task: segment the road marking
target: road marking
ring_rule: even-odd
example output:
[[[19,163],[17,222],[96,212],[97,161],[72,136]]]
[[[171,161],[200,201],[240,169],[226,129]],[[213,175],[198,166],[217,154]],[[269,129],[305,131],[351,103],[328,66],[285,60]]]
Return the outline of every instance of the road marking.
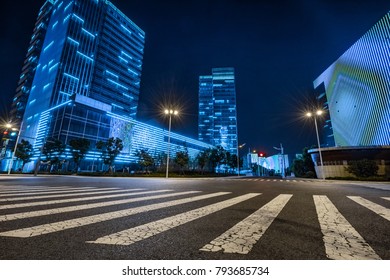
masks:
[[[245,195],[244,195],[196,209],[180,214],[132,228],[102,237],[94,241],[88,241],[88,243],[108,244],[115,245],[130,245],[134,243],[148,238],[171,229],[181,225],[195,220],[216,212],[254,197],[260,195],[259,193],[250,193]]]
[[[47,224],[40,225],[32,227],[13,230],[5,232],[0,232],[0,236],[19,237],[23,238],[30,237],[52,233],[64,230],[111,220],[118,218],[126,217],[137,214],[159,209],[197,201],[218,196],[229,194],[228,192],[219,192],[215,193],[187,198],[143,206],[122,210],[73,219]],[[199,193],[196,191],[187,191],[186,194]]]
[[[347,196],[348,198],[361,205],[372,211],[377,214],[389,221],[390,221],[390,209],[387,208],[372,202],[368,200],[358,196]]]
[[[52,195],[45,195],[26,197],[10,198],[0,199],[0,202],[6,202],[22,200],[33,200],[50,198],[57,197],[81,196],[84,196],[94,194],[101,194],[108,193],[123,192],[124,190],[125,189],[117,190],[119,189],[105,188],[100,188],[98,192],[97,192],[93,190],[82,190],[84,189],[73,191],[62,191],[54,192],[52,192],[57,194]],[[106,190],[112,190],[110,191],[104,191]]]
[[[390,202],[390,197],[381,197],[382,199],[389,200]]]
[[[34,217],[50,215],[83,210],[104,207],[123,204],[155,199],[166,198],[180,195],[181,193],[171,193],[167,194],[145,197],[133,198],[116,200],[112,201],[88,204],[56,208],[44,210],[31,211],[27,212],[19,213],[12,214],[0,215],[0,222]],[[130,196],[146,194],[151,194],[155,193],[166,192],[170,190],[160,190],[158,191],[152,191],[142,192],[127,194],[126,196]],[[181,194],[186,194],[185,192]]]
[[[221,250],[225,253],[229,253],[248,254],[256,243],[266,231],[288,202],[292,195],[286,194],[281,194],[258,210],[246,218],[200,249],[201,251],[216,252]]]
[[[24,189],[20,190],[22,189],[4,189],[0,187],[0,197],[2,197],[4,193],[5,194],[11,194],[37,192],[42,193],[55,190],[55,191],[64,190],[69,190],[76,189],[76,188],[64,186],[62,187],[46,187],[48,188],[42,187],[44,186],[37,188],[39,187],[30,188],[26,186],[18,186]],[[85,189],[96,189],[98,188],[86,187],[82,187]]]
[[[48,194],[67,193],[87,191],[94,191],[90,189],[85,190],[87,189],[83,188],[75,188],[70,187],[66,188],[63,188],[54,190],[38,191],[39,192],[35,191],[36,190],[20,193],[8,194],[10,193],[4,194],[0,194],[1,199],[2,198],[9,197],[13,197],[17,196],[19,197],[23,196],[36,195],[36,194],[40,195],[44,194],[44,195]],[[97,188],[93,190],[99,190]]]
[[[143,192],[139,193],[133,191],[139,191],[144,189],[132,189],[130,190],[120,190],[114,192],[121,192],[120,194],[108,195],[99,195],[79,198],[65,199],[53,200],[24,203],[10,204],[4,205],[0,205],[0,210],[3,209],[11,209],[27,207],[39,206],[56,204],[74,202],[87,201],[91,200],[104,199],[110,198],[121,197],[130,196],[138,194],[144,194],[142,193]],[[108,192],[111,193],[113,192]],[[122,193],[125,192],[127,193]]]
[[[338,260],[346,260],[381,259],[363,238],[342,215],[328,198],[322,195],[314,195],[313,197],[321,230],[323,234],[323,239],[327,256],[328,258]]]

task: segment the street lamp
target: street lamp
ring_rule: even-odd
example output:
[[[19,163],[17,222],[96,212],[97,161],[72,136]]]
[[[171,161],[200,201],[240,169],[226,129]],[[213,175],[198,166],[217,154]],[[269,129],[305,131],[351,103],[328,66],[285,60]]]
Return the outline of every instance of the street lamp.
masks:
[[[239,145],[237,151],[237,172],[238,170],[237,176],[240,176],[240,168],[239,164],[240,166],[239,162],[240,164],[239,153],[239,149],[243,148],[246,144],[247,143],[242,143],[244,144]]]
[[[178,111],[176,110],[169,109],[165,109],[164,113],[166,114],[164,115],[169,115],[169,122],[168,137],[167,154],[167,159],[166,174],[166,178],[168,178],[169,168],[169,162],[170,144],[170,137],[171,125],[171,121],[172,115],[178,115]]]
[[[19,139],[21,132],[21,128],[23,124],[23,122],[22,120],[18,133],[14,148],[11,158],[8,168],[8,175],[10,175],[13,164],[14,159],[18,144]],[[6,126],[7,128],[11,128],[12,130],[16,130],[16,128],[13,128],[11,124],[9,123],[7,123]]]
[[[318,148],[319,152],[321,167],[321,176],[324,181],[325,179],[323,167],[323,162],[321,150],[319,136],[317,123],[316,118],[317,120],[317,116],[321,116],[323,113],[323,111],[321,110],[317,110],[314,114],[311,112],[306,113],[307,118],[308,117],[312,117],[314,115],[314,120],[316,132]]]

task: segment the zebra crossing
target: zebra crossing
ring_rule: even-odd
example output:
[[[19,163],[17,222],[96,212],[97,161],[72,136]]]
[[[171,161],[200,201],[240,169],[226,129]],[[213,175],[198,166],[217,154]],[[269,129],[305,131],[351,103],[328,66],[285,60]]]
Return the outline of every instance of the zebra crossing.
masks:
[[[224,181],[235,181],[254,182],[279,182],[296,183],[300,183],[304,182],[308,183],[312,182],[316,182],[319,180],[315,180],[305,179],[306,180],[300,179],[285,179],[259,178],[252,178],[232,177],[219,177],[221,178],[215,177],[206,177],[204,178],[196,178],[200,180],[205,180]]]
[[[70,229],[76,229],[121,218],[131,219],[135,215],[152,211],[184,206],[191,209],[175,214],[92,239],[88,239],[83,242],[97,246],[105,245],[118,246],[130,246],[135,243],[145,240],[198,220],[205,219],[210,215],[262,196],[261,192],[255,192],[243,194],[235,194],[231,192],[212,192],[208,193],[190,190],[180,191],[169,189],[150,190],[139,188],[135,189],[70,187],[64,186],[54,188],[50,187],[38,187],[15,186],[0,189],[0,238],[29,238],[63,232]],[[267,202],[221,234],[210,240],[205,240],[203,245],[197,249],[207,254],[221,253],[246,255],[251,253],[256,245],[296,194],[279,194]],[[323,239],[324,250],[329,259],[382,259],[364,238],[343,215],[326,195],[311,195]],[[354,202],[361,209],[368,209],[372,213],[382,218],[384,223],[390,222],[390,209],[359,196],[345,196],[345,200]],[[59,221],[45,223],[31,218],[46,217],[59,214]],[[61,218],[63,213],[80,213],[80,217],[72,218]],[[95,214],[83,214],[83,210],[99,209],[103,213]],[[390,197],[378,197],[386,203],[390,202]],[[206,205],[199,207],[194,206],[193,202],[201,202]],[[121,206],[120,210],[112,210],[111,206]],[[23,226],[23,221],[29,221],[28,226]],[[137,202],[145,202],[137,207]],[[213,199],[212,203],[208,200]]]

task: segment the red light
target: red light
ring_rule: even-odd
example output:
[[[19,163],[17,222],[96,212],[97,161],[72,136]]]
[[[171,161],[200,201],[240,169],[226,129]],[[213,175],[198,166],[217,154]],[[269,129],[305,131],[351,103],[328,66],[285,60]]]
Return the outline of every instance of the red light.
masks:
[[[259,156],[262,157],[265,155],[262,153],[260,153]]]
[[[4,133],[2,134],[7,135],[8,133],[8,131],[4,131]]]

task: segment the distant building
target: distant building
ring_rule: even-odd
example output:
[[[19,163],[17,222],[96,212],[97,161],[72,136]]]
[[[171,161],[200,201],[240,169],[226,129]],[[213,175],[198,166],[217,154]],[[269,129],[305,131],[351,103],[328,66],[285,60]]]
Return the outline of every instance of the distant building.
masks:
[[[390,42],[389,38],[390,30],[390,11],[313,82],[318,94],[317,99],[323,103],[323,108],[329,112],[322,131],[325,137],[323,141],[322,154],[324,167],[321,168],[318,148],[309,150],[313,159],[318,177],[335,177],[352,176],[345,171],[349,161],[366,158],[377,161],[379,168],[379,175],[390,176],[390,170],[389,166],[390,158],[390,77],[389,56]]]
[[[232,154],[237,154],[237,111],[236,98],[235,77],[234,68],[212,68],[212,75],[199,77],[199,107],[198,130],[198,139],[215,146],[221,146]]]
[[[136,121],[136,117],[138,105],[145,38],[145,33],[110,2],[106,0],[63,0],[59,1],[47,1],[41,9],[30,45],[13,105],[14,117],[22,120],[20,139],[25,139],[33,143],[36,161],[41,154],[44,143],[50,138],[58,139],[67,144],[74,138],[87,138],[92,144],[87,160],[98,162],[99,154],[95,148],[96,141],[105,141],[110,137],[120,137],[124,142],[125,149],[118,158],[117,163],[127,164],[137,160],[135,153],[137,149],[147,149],[153,155],[167,151],[167,131]],[[201,150],[212,146],[187,137],[172,133],[170,150],[173,156],[177,150],[187,149],[192,158]],[[34,162],[25,167],[31,171]],[[68,149],[65,158],[71,156]]]

